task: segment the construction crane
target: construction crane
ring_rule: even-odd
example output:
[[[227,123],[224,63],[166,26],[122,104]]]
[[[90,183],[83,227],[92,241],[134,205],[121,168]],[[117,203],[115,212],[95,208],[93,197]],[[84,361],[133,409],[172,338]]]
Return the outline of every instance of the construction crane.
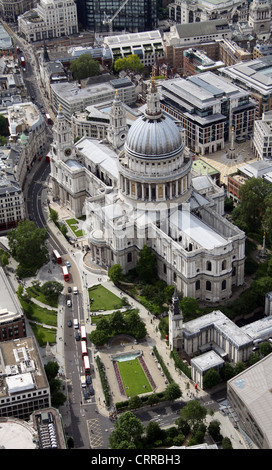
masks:
[[[108,18],[110,17],[104,11],[104,17],[103,24],[108,24],[109,26],[109,32],[112,33],[113,31],[113,21],[117,16],[120,12],[125,6],[129,0],[125,0],[121,5],[112,18]]]

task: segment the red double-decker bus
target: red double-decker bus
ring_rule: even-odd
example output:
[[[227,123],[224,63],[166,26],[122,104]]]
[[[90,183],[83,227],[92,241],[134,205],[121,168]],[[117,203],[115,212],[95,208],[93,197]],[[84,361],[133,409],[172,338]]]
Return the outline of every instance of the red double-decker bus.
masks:
[[[83,341],[87,341],[86,329],[85,325],[81,325],[80,329],[81,339]]]
[[[88,355],[87,346],[86,341],[81,341],[81,352],[82,358],[84,361],[84,357]]]
[[[45,114],[45,119],[47,124],[52,125],[53,123],[51,116],[49,114]]]
[[[64,281],[69,281],[69,272],[67,266],[62,266],[62,270],[64,278]]]
[[[62,262],[62,258],[60,254],[59,254],[57,250],[53,250],[53,254],[58,264],[61,264]]]
[[[84,368],[85,374],[86,375],[91,375],[91,371],[89,358],[88,355],[87,355],[83,357]]]

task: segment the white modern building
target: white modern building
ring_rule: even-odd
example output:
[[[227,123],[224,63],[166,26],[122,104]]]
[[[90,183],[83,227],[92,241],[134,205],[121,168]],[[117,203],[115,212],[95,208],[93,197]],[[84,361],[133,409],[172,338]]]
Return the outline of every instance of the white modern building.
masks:
[[[84,242],[88,244],[93,264],[104,268],[119,263],[125,272],[135,267],[140,251],[146,243],[157,256],[158,275],[169,284],[175,283],[182,295],[213,302],[231,297],[233,285],[240,285],[244,283],[245,234],[222,216],[222,204],[212,198],[208,190],[199,193],[192,178],[192,159],[186,154],[179,129],[171,118],[162,113],[158,91],[153,80],[144,114],[137,118],[128,130],[123,106],[118,94],[113,101],[107,141],[99,142],[84,138],[73,144],[69,125],[60,109],[54,127],[54,141],[51,151],[51,184],[53,197],[77,217],[85,213],[86,219],[84,230],[89,236]],[[223,201],[224,193],[211,182],[214,192],[219,191]]]
[[[78,33],[78,29],[77,8],[74,0],[63,0],[59,1],[51,0],[40,0],[36,8],[27,11],[18,17],[18,32],[29,42],[41,41],[42,40],[68,36]]]
[[[137,55],[140,59],[142,64],[146,66],[152,66],[157,59],[164,59],[164,53],[163,40],[159,30],[149,31],[143,32],[110,36],[105,36],[104,41],[105,45],[110,49],[113,60],[114,61],[120,58],[125,58],[133,54]]]

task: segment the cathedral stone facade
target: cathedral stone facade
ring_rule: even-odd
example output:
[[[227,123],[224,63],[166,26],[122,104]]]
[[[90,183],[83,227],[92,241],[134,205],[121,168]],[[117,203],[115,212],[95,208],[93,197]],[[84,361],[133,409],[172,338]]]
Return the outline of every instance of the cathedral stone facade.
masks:
[[[84,137],[73,145],[69,126],[60,108],[54,128],[54,140],[51,151],[51,186],[54,198],[63,206],[67,207],[73,216],[78,217],[84,213],[86,217],[84,231],[89,235],[85,242],[89,247],[93,264],[106,267],[119,263],[125,272],[136,267],[139,251],[147,244],[156,255],[159,276],[169,284],[175,284],[177,291],[182,295],[212,302],[220,301],[231,297],[233,286],[243,285],[244,280],[245,234],[223,217],[224,192],[208,176],[192,178],[192,161],[185,150],[180,132],[174,121],[162,112],[158,92],[152,78],[145,111],[128,129],[123,106],[117,94],[113,101],[107,137],[103,142]]]

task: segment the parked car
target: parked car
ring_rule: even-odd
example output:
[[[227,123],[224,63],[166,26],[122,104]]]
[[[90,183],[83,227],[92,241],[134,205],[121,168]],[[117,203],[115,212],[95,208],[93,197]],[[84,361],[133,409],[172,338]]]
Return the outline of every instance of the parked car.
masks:
[[[84,388],[83,391],[83,393],[85,400],[89,399],[89,395],[87,389]]]
[[[91,378],[88,374],[86,377],[86,384],[89,385],[91,384]]]
[[[94,394],[94,390],[92,385],[88,385],[90,386],[87,388],[89,388],[89,392],[92,397]]]
[[[69,269],[71,266],[71,265],[69,261],[66,261],[66,265]]]
[[[67,306],[70,307],[72,306],[72,304],[71,300],[68,299],[67,302]]]
[[[70,287],[68,287],[68,293],[71,293],[72,292],[72,288]]]

